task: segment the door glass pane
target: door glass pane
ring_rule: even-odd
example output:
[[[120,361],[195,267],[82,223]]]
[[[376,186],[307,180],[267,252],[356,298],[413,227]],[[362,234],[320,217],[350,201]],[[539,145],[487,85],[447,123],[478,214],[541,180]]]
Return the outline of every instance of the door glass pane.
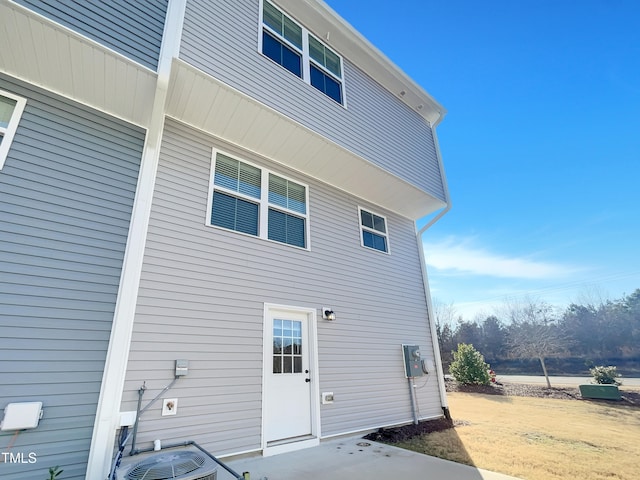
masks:
[[[290,355],[292,352],[292,339],[289,337],[283,337],[282,342],[282,353],[285,354]]]
[[[299,338],[293,338],[292,353],[295,355],[299,355],[302,353],[301,348],[301,339]]]
[[[273,330],[273,374],[296,373],[302,373],[302,355],[303,351],[302,336],[302,321],[297,321],[274,319]]]
[[[273,343],[273,353],[276,354],[281,354],[282,352],[282,339],[280,338],[275,338],[274,336]]]
[[[273,360],[273,373],[277,374],[282,373],[282,356],[278,355],[279,356],[274,355]]]
[[[292,362],[292,357],[288,355],[284,356],[283,357],[283,372],[281,373],[293,373]]]

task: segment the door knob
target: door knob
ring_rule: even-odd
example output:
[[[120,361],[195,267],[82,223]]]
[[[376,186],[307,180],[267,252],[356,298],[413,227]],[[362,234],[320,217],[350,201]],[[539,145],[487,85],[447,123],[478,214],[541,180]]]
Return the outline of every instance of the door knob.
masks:
[[[310,378],[306,378],[305,381],[305,382],[309,383],[311,381]]]

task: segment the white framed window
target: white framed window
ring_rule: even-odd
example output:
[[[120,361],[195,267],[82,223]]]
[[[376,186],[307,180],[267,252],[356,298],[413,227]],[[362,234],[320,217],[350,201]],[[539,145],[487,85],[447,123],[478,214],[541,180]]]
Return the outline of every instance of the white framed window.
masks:
[[[389,253],[389,246],[387,226],[387,222],[386,217],[373,213],[358,206],[358,211],[360,224],[361,238],[361,245],[364,247],[380,251],[380,252]]]
[[[327,46],[305,28],[293,20],[272,3],[267,0],[261,0],[261,13],[259,45],[260,50],[263,54],[320,91],[341,105],[345,104],[344,98],[343,63],[341,56]]]
[[[308,211],[308,186],[289,179],[281,175],[219,151],[213,150],[207,220],[205,224],[301,248],[308,249],[309,216]]]
[[[26,99],[17,96],[7,92],[0,90],[0,171],[3,167],[5,162],[19,122],[26,104]]]

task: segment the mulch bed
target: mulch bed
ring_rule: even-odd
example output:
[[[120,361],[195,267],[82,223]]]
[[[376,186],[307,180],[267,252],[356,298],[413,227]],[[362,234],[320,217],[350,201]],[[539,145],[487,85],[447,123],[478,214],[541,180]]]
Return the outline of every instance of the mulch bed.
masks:
[[[447,379],[445,383],[447,392],[460,392],[477,393],[495,395],[561,399],[568,400],[583,400],[577,387],[557,387],[547,388],[546,386],[509,383],[495,383],[487,386],[477,385],[459,385],[455,380]],[[588,401],[600,402],[633,406],[640,408],[640,391],[621,390],[622,401],[599,400],[589,399]]]
[[[368,440],[386,443],[396,443],[404,441],[423,434],[431,433],[446,430],[454,427],[453,422],[445,418],[440,418],[433,420],[425,421],[421,422],[417,425],[412,424],[398,427],[388,428],[382,428],[375,432],[367,435],[363,438]]]
[[[495,383],[487,386],[477,385],[461,385],[450,378],[445,383],[447,392],[462,392],[494,395],[560,399],[567,400],[583,400],[577,387],[555,387],[549,388],[545,386],[505,383]],[[404,426],[389,428],[382,428],[364,437],[368,440],[386,443],[396,443],[408,440],[416,436],[440,431],[455,427],[457,422],[443,418],[421,422],[417,425],[412,424]],[[621,390],[622,401],[596,400],[591,399],[587,401],[618,405],[625,405],[640,408],[640,391],[633,391]]]

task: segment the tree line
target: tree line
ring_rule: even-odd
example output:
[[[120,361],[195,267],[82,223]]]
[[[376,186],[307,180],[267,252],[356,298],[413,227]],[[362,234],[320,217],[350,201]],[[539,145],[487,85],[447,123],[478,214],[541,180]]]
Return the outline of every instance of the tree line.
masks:
[[[434,311],[441,356],[446,368],[453,359],[452,354],[459,344],[472,344],[494,368],[501,366],[513,373],[546,373],[547,364],[551,364],[556,374],[585,373],[590,367],[600,364],[619,364],[623,373],[640,377],[640,288],[616,300],[588,300],[578,303],[572,303],[562,311],[541,300],[527,298],[521,301],[506,302],[503,308],[493,314],[468,321],[456,316],[454,306],[434,302]]]

